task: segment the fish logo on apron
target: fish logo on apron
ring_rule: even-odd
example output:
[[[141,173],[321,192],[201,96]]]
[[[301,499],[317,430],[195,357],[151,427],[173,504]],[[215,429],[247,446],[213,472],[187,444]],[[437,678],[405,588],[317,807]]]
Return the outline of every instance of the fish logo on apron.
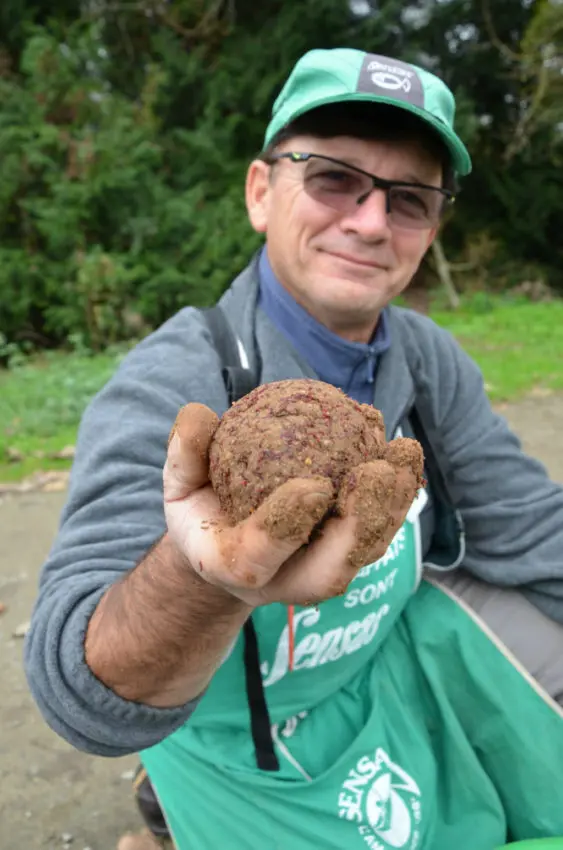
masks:
[[[363,756],[349,773],[343,785],[338,799],[339,817],[357,823],[359,833],[367,847],[377,850],[392,848],[399,850],[416,850],[420,839],[420,833],[417,827],[421,820],[421,792],[416,782],[400,767],[392,761],[383,749],[378,748],[373,756]]]

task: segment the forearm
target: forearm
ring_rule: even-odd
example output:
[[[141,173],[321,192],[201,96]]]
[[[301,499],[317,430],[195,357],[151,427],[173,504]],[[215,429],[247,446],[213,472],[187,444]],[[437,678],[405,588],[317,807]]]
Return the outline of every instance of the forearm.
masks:
[[[214,587],[201,579],[166,534],[150,551],[136,568],[110,588],[102,598],[89,623],[85,643],[86,661],[96,677],[122,698],[157,707],[179,706],[200,695],[207,685],[251,612],[251,608],[219,588]]]

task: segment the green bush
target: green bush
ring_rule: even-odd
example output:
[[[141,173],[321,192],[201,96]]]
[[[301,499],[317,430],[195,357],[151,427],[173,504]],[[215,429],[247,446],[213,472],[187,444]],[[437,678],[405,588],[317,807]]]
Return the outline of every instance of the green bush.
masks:
[[[243,191],[246,165],[260,147],[271,104],[293,62],[308,48],[348,45],[402,55],[440,71],[458,92],[460,123],[477,165],[460,195],[455,216],[444,230],[447,257],[471,268],[473,281],[487,273],[493,290],[520,282],[528,269],[536,269],[545,282],[563,291],[563,249],[559,234],[562,184],[560,75],[555,62],[546,69],[535,60],[538,44],[553,37],[552,55],[563,32],[563,6],[516,4],[511,0],[494,0],[494,25],[505,52],[491,38],[480,0],[461,0],[410,7],[408,16],[399,0],[351,5],[347,0],[273,0],[260,6],[247,0],[218,3],[178,0],[174,4],[145,0],[129,4],[56,2],[46,7],[34,0],[11,1],[0,7],[0,329],[8,343],[59,346],[80,338],[82,345],[98,350],[158,324],[183,305],[212,303],[260,244],[246,218]]]

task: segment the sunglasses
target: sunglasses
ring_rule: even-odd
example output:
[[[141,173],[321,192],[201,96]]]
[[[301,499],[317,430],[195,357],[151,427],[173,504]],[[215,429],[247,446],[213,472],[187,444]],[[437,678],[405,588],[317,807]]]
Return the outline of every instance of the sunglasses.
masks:
[[[446,210],[455,200],[454,194],[446,189],[415,183],[385,180],[356,167],[331,157],[312,153],[286,152],[272,155],[264,160],[272,166],[281,159],[304,166],[302,176],[304,190],[314,200],[332,208],[344,215],[352,214],[376,189],[385,192],[387,217],[390,223],[397,227],[409,229],[425,229],[434,227],[439,223]]]

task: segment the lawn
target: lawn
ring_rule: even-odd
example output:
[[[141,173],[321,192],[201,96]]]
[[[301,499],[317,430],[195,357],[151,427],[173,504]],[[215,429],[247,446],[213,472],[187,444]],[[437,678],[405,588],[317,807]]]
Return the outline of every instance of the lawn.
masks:
[[[517,399],[533,389],[554,390],[563,389],[563,300],[535,303],[520,301],[511,302],[498,299],[481,301],[477,300],[456,312],[433,310],[430,315],[437,323],[451,331],[463,347],[482,369],[490,398],[494,401],[507,401]]]
[[[25,361],[12,369],[0,372],[0,481],[17,480],[38,469],[66,469],[70,464],[69,459],[58,459],[56,455],[73,444],[81,414],[89,400],[110,377],[123,355],[123,351],[97,355],[81,353],[49,353]],[[563,388],[563,300],[535,304],[481,296],[468,300],[456,313],[437,306],[431,309],[431,316],[440,325],[450,330],[482,369],[490,397],[494,401],[513,400],[537,388],[547,392]]]
[[[74,443],[80,417],[89,400],[111,376],[123,355],[119,353],[92,355],[85,353],[56,353],[50,352],[8,370],[0,371],[0,481],[18,480],[38,469],[66,469],[71,461],[52,457]],[[14,457],[21,455],[23,460],[8,459],[10,454]]]

